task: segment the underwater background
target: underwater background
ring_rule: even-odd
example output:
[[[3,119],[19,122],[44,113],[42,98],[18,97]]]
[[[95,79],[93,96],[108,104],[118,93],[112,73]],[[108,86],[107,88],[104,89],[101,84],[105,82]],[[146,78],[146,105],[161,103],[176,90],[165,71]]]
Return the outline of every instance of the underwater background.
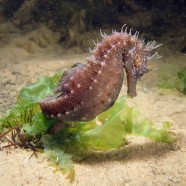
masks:
[[[0,179],[1,185],[48,185],[52,183],[56,185],[150,185],[186,185],[186,87],[186,2],[182,0],[153,0],[149,1],[141,0],[47,0],[0,0],[0,116],[3,116],[7,109],[12,108],[16,103],[20,90],[24,87],[36,82],[43,76],[52,76],[69,68],[77,62],[86,63],[86,59],[97,42],[101,41],[102,37],[99,30],[109,35],[115,30],[120,32],[123,25],[133,29],[132,34],[139,30],[139,38],[146,42],[155,40],[158,44],[164,44],[157,49],[161,58],[148,62],[148,67],[153,70],[145,75],[138,84],[137,89],[138,96],[132,99],[127,98],[126,103],[131,106],[137,107],[142,115],[152,120],[156,127],[161,127],[161,123],[165,121],[172,123],[171,131],[176,137],[176,142],[170,144],[158,143],[142,137],[131,135],[127,138],[127,146],[107,152],[90,153],[86,158],[74,164],[75,177],[72,183],[54,168],[50,167],[44,155],[39,153],[31,158],[32,151],[16,148],[8,148],[2,149],[0,144]],[[119,96],[127,95],[126,77]],[[109,137],[114,141],[114,135]]]
[[[1,38],[10,32],[15,32],[19,30],[23,33],[27,33],[38,29],[38,38],[34,38],[36,43],[39,47],[44,48],[53,43],[59,43],[62,48],[78,47],[80,51],[89,51],[88,48],[93,46],[92,39],[99,38],[98,33],[100,29],[109,33],[112,29],[116,29],[120,30],[125,23],[130,28],[140,31],[143,37],[147,40],[157,40],[169,46],[169,49],[174,52],[180,52],[184,54],[186,50],[185,31],[186,24],[185,15],[185,0],[169,0],[165,2],[161,0],[153,1],[145,1],[107,0],[80,0],[76,1],[68,0],[55,0],[51,1],[45,0],[20,0],[16,1],[10,0],[9,1],[3,0],[0,3],[1,27]],[[48,43],[43,41],[47,31],[52,33],[48,33]],[[8,26],[3,25],[3,23],[7,22],[12,25],[8,27],[10,31],[6,30]],[[42,30],[41,25],[47,30]]]

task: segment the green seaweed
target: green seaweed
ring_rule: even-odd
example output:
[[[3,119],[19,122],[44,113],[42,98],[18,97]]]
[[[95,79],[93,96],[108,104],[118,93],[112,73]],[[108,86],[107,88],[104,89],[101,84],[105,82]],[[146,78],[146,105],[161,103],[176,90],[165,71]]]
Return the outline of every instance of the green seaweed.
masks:
[[[55,137],[48,134],[50,127],[59,121],[56,119],[50,119],[43,115],[39,106],[38,101],[50,94],[52,94],[62,74],[61,72],[52,77],[43,77],[36,83],[22,89],[17,98],[17,102],[15,106],[5,114],[5,116],[1,118],[0,122],[1,134],[9,128],[18,125],[22,128],[25,135],[30,136],[40,135],[42,144],[44,148],[44,152],[53,165],[64,173],[69,173],[69,178],[73,179],[74,174],[73,163],[73,159],[79,160],[84,158],[90,151],[103,150],[110,150],[118,148],[125,144],[126,135],[133,134],[143,136],[156,141],[165,142],[171,142],[175,139],[169,129],[172,123],[164,122],[162,128],[156,128],[151,120],[142,116],[137,108],[128,106],[126,102],[127,97],[123,96],[119,98],[111,108],[97,116],[96,118],[88,122],[66,122],[67,128],[61,131]]]
[[[177,75],[180,80],[182,83],[182,91],[186,96],[186,66],[185,68],[180,71],[179,71]]]
[[[184,68],[176,73],[177,74],[172,74],[169,78],[169,76],[162,78],[164,79],[160,82],[159,86],[160,88],[169,89],[176,89],[181,92],[185,95],[186,95],[186,67]],[[174,69],[171,70],[174,71]]]
[[[4,118],[3,116],[0,120],[0,129],[12,127],[16,125],[22,126],[26,124],[27,125],[29,124],[34,127],[37,122],[41,123],[39,120],[43,120],[42,121],[42,126],[44,121],[46,122],[46,126],[48,126],[48,121],[44,120],[45,116],[41,115],[41,109],[38,103],[41,100],[47,96],[47,95],[52,94],[59,80],[62,75],[62,73],[58,73],[51,77],[42,77],[38,82],[21,89],[17,97],[16,105],[5,113]],[[38,117],[38,114],[40,114],[40,117]]]

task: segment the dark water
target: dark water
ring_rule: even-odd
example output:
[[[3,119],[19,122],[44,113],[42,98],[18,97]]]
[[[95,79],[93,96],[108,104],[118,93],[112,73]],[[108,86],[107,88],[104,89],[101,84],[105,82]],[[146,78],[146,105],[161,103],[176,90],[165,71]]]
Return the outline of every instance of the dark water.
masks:
[[[27,32],[38,28],[40,24],[44,24],[54,32],[58,32],[59,36],[56,42],[59,42],[64,47],[68,48],[78,46],[84,51],[88,51],[88,46],[92,46],[92,44],[88,38],[95,39],[96,34],[93,32],[101,29],[109,32],[113,29],[120,29],[125,23],[130,28],[140,31],[147,40],[152,40],[154,39],[167,44],[172,51],[177,51],[186,54],[186,4],[184,0],[168,0],[170,1],[156,0],[149,1],[143,0],[138,1],[136,0],[132,1],[124,0],[93,0],[89,1],[79,0],[75,1],[71,0],[16,0],[18,1],[10,0],[8,1],[4,0],[0,2],[0,22],[9,22],[22,32]],[[86,38],[88,44],[82,41]],[[86,37],[81,37],[83,35]]]

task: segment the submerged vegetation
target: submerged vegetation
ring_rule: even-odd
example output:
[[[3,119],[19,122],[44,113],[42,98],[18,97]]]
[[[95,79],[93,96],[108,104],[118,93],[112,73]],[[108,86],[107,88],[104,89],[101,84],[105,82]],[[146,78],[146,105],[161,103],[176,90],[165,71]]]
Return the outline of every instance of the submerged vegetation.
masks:
[[[104,151],[107,150],[113,150],[125,145],[125,140],[127,135],[132,134],[143,136],[156,141],[163,142],[171,142],[175,139],[169,129],[172,123],[166,122],[163,123],[162,128],[156,128],[151,120],[142,116],[137,108],[128,106],[126,102],[127,97],[121,96],[110,109],[102,113],[90,122],[65,122],[65,128],[55,135],[50,135],[50,129],[55,123],[61,122],[56,119],[48,118],[42,114],[38,102],[45,97],[53,92],[62,73],[58,73],[52,77],[43,77],[36,83],[22,89],[18,96],[16,105],[5,114],[0,121],[0,144],[3,149],[3,141],[9,142],[9,146],[18,146],[31,149],[35,151],[40,148],[44,149],[45,154],[53,165],[64,173],[69,173],[69,178],[73,178],[74,174],[73,164],[73,160],[80,160],[87,156],[88,153],[93,151],[100,150]],[[12,132],[11,136],[11,140],[5,136]]]
[[[169,89],[176,89],[181,92],[185,95],[186,95],[186,67],[181,70],[177,72],[176,73],[177,74],[172,74],[171,71],[175,73],[175,72],[174,65],[173,67],[169,67],[169,71],[170,75],[169,74],[164,72],[161,76],[163,76],[162,79],[162,80],[159,85],[160,88]]]
[[[186,66],[184,69],[179,72],[178,71],[178,75],[177,73],[178,77],[182,83],[182,87],[181,91],[186,95]]]

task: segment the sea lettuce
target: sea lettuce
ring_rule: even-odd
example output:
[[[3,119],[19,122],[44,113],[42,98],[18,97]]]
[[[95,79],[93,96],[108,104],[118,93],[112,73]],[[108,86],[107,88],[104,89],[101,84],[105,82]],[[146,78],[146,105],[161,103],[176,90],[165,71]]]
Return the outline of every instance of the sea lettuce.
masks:
[[[142,116],[137,108],[128,106],[126,102],[127,98],[126,96],[119,97],[111,108],[97,116],[96,118],[88,122],[67,122],[65,123],[67,127],[55,136],[48,134],[49,128],[59,121],[55,119],[48,118],[43,115],[38,103],[41,99],[45,98],[47,95],[52,94],[58,82],[61,77],[62,73],[58,73],[52,77],[43,77],[36,83],[22,89],[18,96],[16,105],[3,116],[0,121],[1,134],[9,128],[17,125],[23,129],[23,133],[29,138],[40,134],[45,154],[51,161],[53,165],[65,173],[68,172],[71,179],[74,175],[73,162],[74,159],[83,159],[90,151],[103,150],[110,150],[118,148],[125,144],[126,135],[133,134],[143,136],[156,141],[165,142],[171,142],[175,139],[169,129],[172,123],[166,122],[163,123],[163,127],[159,129],[155,127],[155,126],[151,120]]]

